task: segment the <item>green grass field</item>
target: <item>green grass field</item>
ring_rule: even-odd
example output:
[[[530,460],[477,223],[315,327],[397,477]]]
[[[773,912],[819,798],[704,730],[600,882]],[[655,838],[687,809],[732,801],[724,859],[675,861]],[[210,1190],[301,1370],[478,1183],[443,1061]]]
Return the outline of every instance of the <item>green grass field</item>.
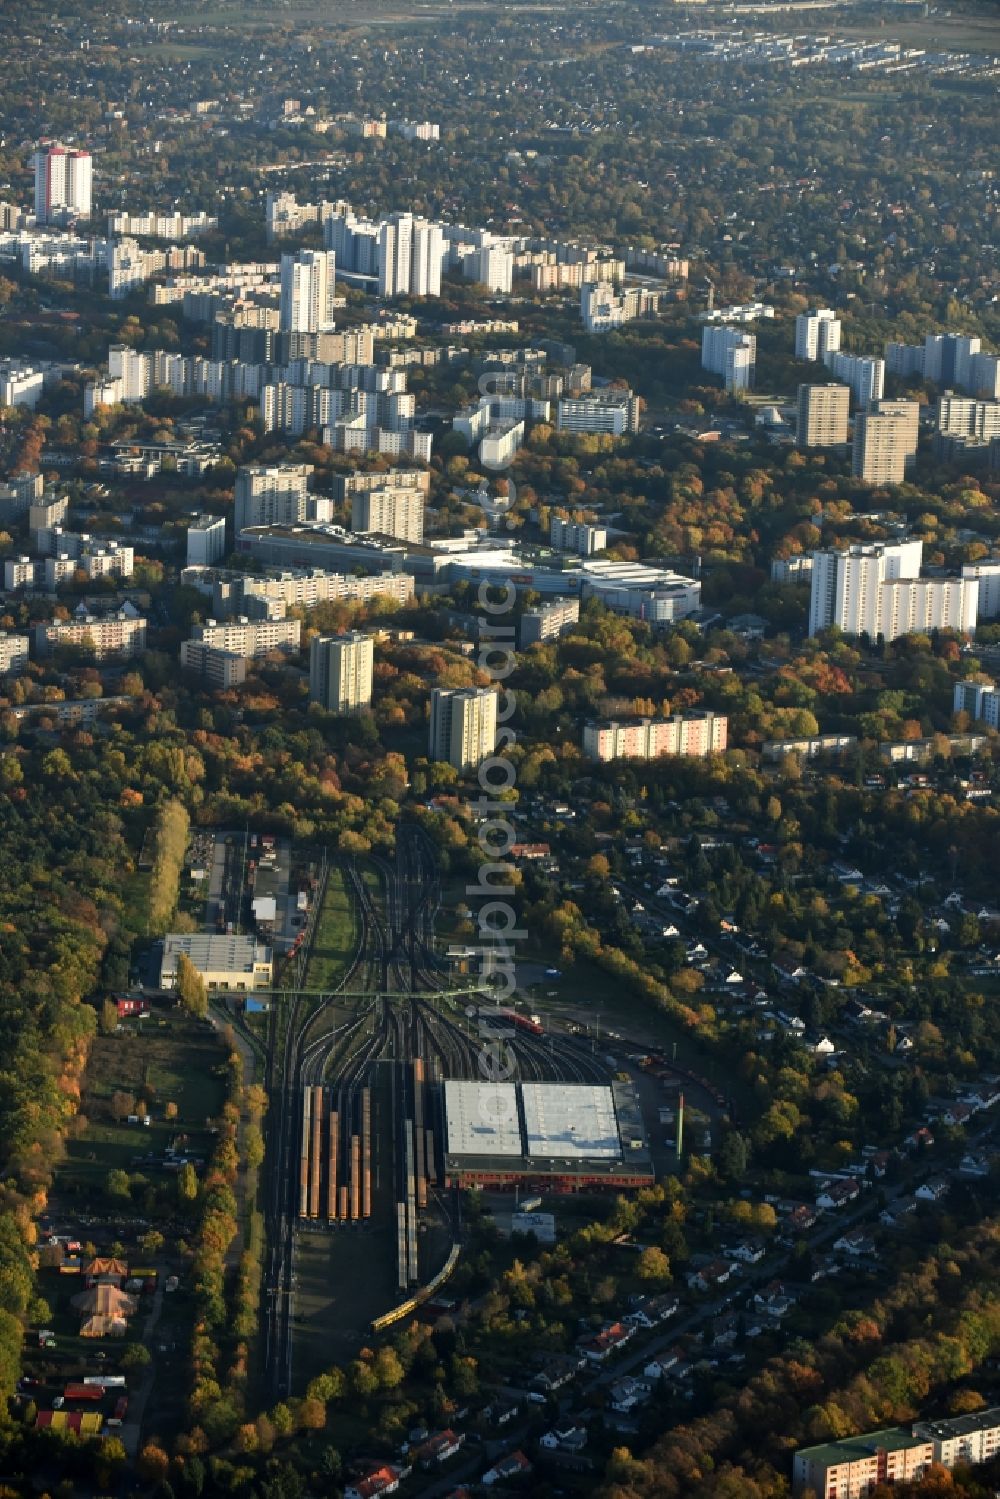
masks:
[[[306,971],[305,988],[312,990],[331,989],[348,966],[353,953],[357,935],[355,914],[351,898],[346,888],[342,871],[335,867],[330,870],[313,946]]]
[[[216,1035],[209,1027],[175,1011],[140,1023],[125,1022],[130,1028],[114,1035],[95,1037],[86,1071],[80,1110],[87,1127],[67,1144],[67,1155],[56,1184],[59,1194],[87,1194],[103,1188],[108,1170],[129,1170],[133,1156],[162,1150],[172,1137],[182,1132],[189,1136],[194,1152],[203,1154],[211,1144],[205,1125],[220,1114],[224,1100],[224,1083],[219,1069],[225,1057]],[[111,1116],[111,1098],[117,1091],[148,1100],[152,1122],[148,1128],[116,1122]],[[165,1112],[168,1102],[177,1106],[177,1118],[167,1121]]]

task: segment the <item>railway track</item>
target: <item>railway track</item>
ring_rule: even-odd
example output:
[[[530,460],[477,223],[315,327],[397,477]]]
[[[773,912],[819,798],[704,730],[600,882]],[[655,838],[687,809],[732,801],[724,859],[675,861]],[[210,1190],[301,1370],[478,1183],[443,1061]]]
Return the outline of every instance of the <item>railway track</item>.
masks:
[[[394,1211],[398,1293],[409,1299],[421,1281],[418,1223],[444,1177],[444,1129],[441,1082],[447,1079],[484,1079],[484,1037],[446,1012],[441,992],[449,988],[449,974],[436,949],[433,926],[442,895],[433,845],[421,828],[404,822],[398,826],[395,859],[340,860],[340,868],[357,913],[357,939],[338,987],[316,999],[294,994],[280,1015],[273,1011],[268,1040],[269,1172],[266,1199],[269,1244],[264,1335],[266,1370],[272,1399],[292,1394],[296,1235],[300,1227],[364,1226],[374,1212]],[[591,1081],[605,1076],[596,1059],[566,1037],[557,1046],[516,1025],[505,1038],[516,1076],[528,1081]],[[373,1200],[373,1171],[383,1186]]]

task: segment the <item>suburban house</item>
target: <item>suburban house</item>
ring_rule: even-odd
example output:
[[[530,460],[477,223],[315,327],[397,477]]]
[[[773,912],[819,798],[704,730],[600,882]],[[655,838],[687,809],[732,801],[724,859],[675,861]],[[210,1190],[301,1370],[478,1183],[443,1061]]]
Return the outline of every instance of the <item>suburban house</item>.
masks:
[[[857,1181],[849,1179],[841,1179],[827,1184],[817,1196],[816,1203],[817,1207],[824,1210],[834,1210],[842,1207],[856,1199],[860,1193],[860,1188]]]
[[[988,1176],[990,1171],[990,1159],[983,1153],[966,1153],[959,1163],[958,1171],[963,1175],[980,1178]]]
[[[465,1439],[463,1434],[457,1434],[450,1429],[445,1429],[431,1437],[410,1452],[413,1461],[423,1467],[428,1468],[445,1461],[459,1451]]]
[[[715,1288],[729,1280],[735,1269],[734,1265],[723,1259],[713,1259],[705,1265],[691,1272],[687,1276],[688,1288],[705,1292]]]
[[[398,1490],[401,1480],[401,1471],[391,1466],[385,1464],[371,1470],[362,1478],[357,1479],[345,1486],[344,1493],[345,1499],[377,1499],[377,1496],[392,1494]]]
[[[679,1302],[676,1296],[665,1294],[647,1298],[641,1304],[627,1314],[624,1320],[650,1330],[677,1313]]]
[[[501,1427],[507,1424],[516,1417],[519,1411],[519,1406],[516,1401],[500,1400],[495,1400],[483,1410],[483,1416],[492,1426]]]
[[[602,1362],[611,1354],[623,1347],[634,1334],[636,1328],[617,1321],[605,1325],[598,1333],[591,1338],[582,1341],[577,1345],[587,1359],[593,1362]]]
[[[879,1222],[885,1226],[894,1227],[906,1216],[913,1213],[917,1206],[917,1199],[913,1196],[907,1196],[898,1199],[884,1208],[879,1215]]]
[[[813,1227],[818,1220],[818,1212],[808,1204],[802,1204],[797,1206],[789,1213],[787,1222],[789,1227],[796,1232],[804,1232]]]
[[[587,1359],[583,1355],[553,1354],[546,1358],[541,1368],[531,1381],[532,1387],[542,1390],[553,1391],[566,1386],[586,1365]]]
[[[626,1376],[613,1382],[609,1388],[609,1407],[620,1413],[626,1414],[649,1399],[651,1392],[651,1384],[636,1379],[630,1376]]]
[[[533,1470],[532,1465],[525,1455],[518,1450],[502,1458],[483,1474],[480,1482],[486,1487],[503,1480],[509,1480],[530,1475]]]
[[[762,1240],[756,1239],[746,1239],[733,1246],[724,1249],[723,1253],[728,1258],[747,1264],[757,1264],[763,1259],[766,1252],[766,1246]]]
[[[680,1361],[680,1354],[675,1350],[669,1350],[659,1355],[643,1368],[643,1374],[646,1379],[655,1380],[665,1377],[668,1372],[676,1369]]]
[[[543,1434],[539,1441],[539,1445],[543,1448],[550,1451],[560,1450],[574,1452],[580,1452],[587,1444],[588,1439],[586,1430],[580,1426],[568,1426],[553,1429]]]
[[[916,1188],[914,1196],[922,1202],[937,1202],[946,1196],[950,1189],[950,1184],[946,1177],[939,1176],[929,1179]]]
[[[787,1315],[794,1305],[794,1298],[790,1296],[784,1283],[779,1280],[772,1280],[763,1289],[754,1294],[754,1303],[757,1308],[768,1315],[777,1318]]]
[[[862,1230],[858,1229],[843,1235],[834,1241],[833,1247],[835,1251],[846,1253],[853,1258],[868,1258],[877,1256],[877,1247],[873,1238]]]

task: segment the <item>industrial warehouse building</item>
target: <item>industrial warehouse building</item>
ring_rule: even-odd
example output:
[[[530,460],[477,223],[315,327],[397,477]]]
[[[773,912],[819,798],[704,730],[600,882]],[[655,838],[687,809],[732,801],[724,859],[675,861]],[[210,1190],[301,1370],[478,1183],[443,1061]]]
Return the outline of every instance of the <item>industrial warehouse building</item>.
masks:
[[[617,1082],[607,1086],[561,1083],[496,1083],[447,1080],[444,1085],[446,1136],[445,1167],[447,1185],[501,1189],[533,1184],[552,1194],[604,1187],[619,1190],[650,1185],[654,1175],[636,1094],[632,1084]]]
[[[243,992],[270,987],[273,973],[272,950],[257,943],[252,936],[201,934],[169,934],[164,938],[160,972],[160,988],[171,989],[175,986],[179,956],[183,953],[188,957],[200,975],[207,989]]]

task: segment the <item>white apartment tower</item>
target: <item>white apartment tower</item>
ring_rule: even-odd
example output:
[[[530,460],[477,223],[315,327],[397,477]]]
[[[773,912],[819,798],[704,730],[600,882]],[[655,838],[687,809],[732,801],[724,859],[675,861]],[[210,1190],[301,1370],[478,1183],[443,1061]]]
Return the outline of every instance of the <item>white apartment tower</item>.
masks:
[[[701,361],[703,370],[723,376],[726,390],[732,392],[752,388],[754,380],[756,352],[756,337],[740,329],[719,325],[709,325],[703,328]]]
[[[848,635],[866,635],[891,641],[905,634],[948,628],[967,634],[974,633],[977,617],[979,584],[976,578],[925,578],[920,576],[922,544],[919,540],[891,544],[856,544],[842,551],[818,551],[813,553],[809,629],[810,636],[835,625]]]
[[[68,218],[89,218],[91,214],[92,192],[92,158],[89,152],[81,150],[70,150],[60,145],[40,146],[33,156],[35,179],[35,216],[39,224],[55,222]]]
[[[423,297],[440,295],[442,265],[444,257],[444,238],[440,225],[408,213],[397,213],[380,223],[378,230],[378,293],[383,298],[406,295]]]
[[[978,619],[995,619],[1000,617],[1000,560],[993,558],[970,564],[965,564],[962,568],[962,578],[977,579],[979,584]]]
[[[429,755],[432,761],[446,762],[463,772],[473,770],[495,749],[497,732],[497,694],[490,688],[448,689],[434,688],[432,692],[429,746]]]
[[[795,332],[795,358],[821,363],[827,354],[840,351],[842,324],[831,309],[819,309],[800,314],[796,319]]]
[[[508,294],[512,291],[513,268],[514,257],[512,253],[501,245],[489,245],[478,251],[479,261],[478,280],[491,292],[497,294]]]
[[[410,283],[410,295],[419,297],[440,296],[441,288],[441,274],[444,255],[444,240],[441,225],[421,218],[413,220]]]
[[[372,637],[353,631],[342,635],[313,637],[310,652],[310,698],[329,711],[341,714],[356,713],[370,705],[372,697],[374,645]]]
[[[857,356],[836,352],[826,355],[824,362],[834,377],[848,385],[858,407],[865,409],[884,395],[885,360],[871,356]]]
[[[335,293],[335,255],[331,251],[301,250],[293,254],[283,254],[281,258],[279,327],[282,332],[320,333],[329,331],[334,327],[333,308]]]

